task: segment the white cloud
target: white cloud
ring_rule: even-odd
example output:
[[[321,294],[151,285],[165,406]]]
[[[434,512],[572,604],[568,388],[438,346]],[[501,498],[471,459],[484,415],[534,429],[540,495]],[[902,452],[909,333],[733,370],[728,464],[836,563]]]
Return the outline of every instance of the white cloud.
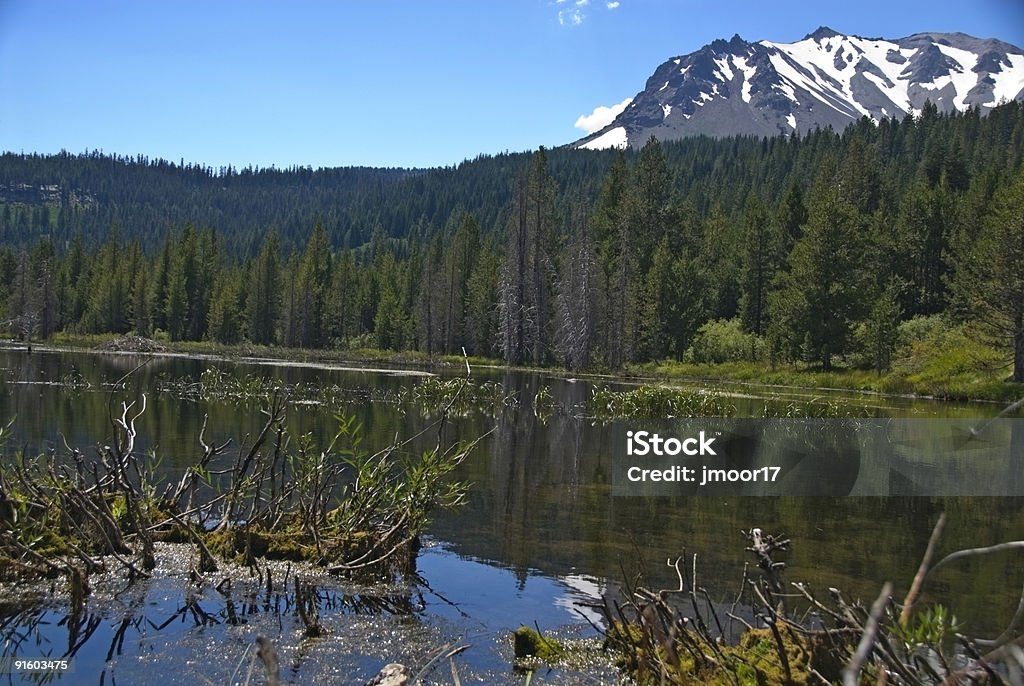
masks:
[[[585,131],[588,135],[610,124],[618,114],[622,112],[631,102],[632,98],[630,97],[617,104],[610,106],[597,106],[590,115],[581,115],[576,121],[574,126]]]
[[[584,21],[585,16],[579,7],[572,9],[560,10],[558,14],[558,20],[560,25],[578,26]]]
[[[613,0],[615,1],[606,2],[606,5],[607,9],[612,10],[616,9],[620,6],[620,2],[617,0]]]
[[[578,7],[588,6],[590,0],[575,0],[575,5]]]

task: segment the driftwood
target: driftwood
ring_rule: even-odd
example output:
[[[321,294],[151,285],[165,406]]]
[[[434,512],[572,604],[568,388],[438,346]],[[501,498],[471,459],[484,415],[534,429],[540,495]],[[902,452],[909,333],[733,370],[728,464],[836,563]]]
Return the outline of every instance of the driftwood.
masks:
[[[772,556],[776,552],[787,551],[791,540],[781,535],[777,537],[770,534],[763,533],[760,528],[753,528],[748,532],[743,532],[750,543],[746,550],[755,554],[758,565],[765,573],[769,581],[773,593],[778,593],[782,591],[781,572],[785,567],[785,563],[775,561]]]

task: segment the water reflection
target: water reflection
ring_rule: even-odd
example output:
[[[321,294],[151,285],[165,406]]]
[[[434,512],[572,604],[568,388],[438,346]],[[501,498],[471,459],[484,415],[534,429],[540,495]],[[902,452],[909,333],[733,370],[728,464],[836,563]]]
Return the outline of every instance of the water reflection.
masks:
[[[254,647],[258,634],[270,638],[291,681],[305,684],[364,683],[387,662],[401,661],[417,670],[428,667],[438,650],[457,644],[470,647],[459,655],[460,675],[484,683],[522,683],[511,667],[511,643],[504,638],[520,623],[537,623],[547,633],[576,620],[572,607],[599,587],[582,585],[583,576],[562,581],[536,574],[513,594],[507,588],[518,583],[507,570],[460,558],[441,545],[428,545],[422,553],[419,572],[400,584],[359,587],[342,583],[313,569],[273,563],[257,570],[229,567],[214,577],[194,582],[182,570],[191,552],[186,546],[161,544],[157,551],[158,565],[153,578],[127,585],[117,578],[97,579],[95,593],[81,610],[35,598],[6,606],[0,614],[0,660],[34,658],[73,659],[69,673],[11,673],[9,683],[150,683],[155,669],[161,669],[162,684],[237,683],[250,669],[260,673]],[[323,639],[308,638],[297,611],[294,576],[301,575],[325,631]],[[563,684],[611,681],[611,666],[603,663],[584,672],[560,671],[554,678]],[[424,684],[451,684],[444,665],[426,674]]]
[[[685,497],[613,498],[611,482],[616,445],[615,427],[585,418],[592,383],[518,372],[474,370],[474,378],[500,383],[521,402],[494,412],[468,412],[447,422],[440,439],[445,442],[489,434],[456,476],[474,483],[465,509],[436,516],[430,532],[442,545],[425,551],[418,564],[424,583],[411,592],[408,613],[388,613],[394,621],[358,623],[345,631],[366,641],[364,630],[375,632],[373,656],[391,661],[395,646],[419,645],[421,655],[453,638],[469,636],[489,649],[470,655],[480,671],[508,669],[497,634],[538,620],[546,628],[574,623],[587,626],[571,607],[596,591],[612,589],[625,575],[646,574],[648,587],[672,587],[676,582],[664,559],[697,552],[700,577],[715,603],[734,599],[747,555],[741,531],[755,526],[787,535],[794,541],[785,577],[821,589],[835,585],[852,597],[873,598],[886,579],[906,589],[940,512],[949,516],[943,551],[1024,538],[1024,500],[1019,498]],[[211,365],[240,380],[252,373],[286,383],[332,384],[348,390],[332,404],[304,402],[292,406],[289,419],[293,434],[333,435],[335,412],[355,412],[363,425],[368,448],[378,448],[423,429],[431,420],[409,406],[383,399],[406,397],[417,377],[378,372],[124,355],[0,351],[0,418],[18,417],[5,451],[61,449],[64,441],[83,448],[110,440],[110,411],[116,403],[149,395],[149,411],[140,419],[138,449],[158,453],[168,479],[176,478],[202,454],[197,435],[208,414],[207,443],[243,442],[263,425],[256,405],[204,401],[167,390],[184,379],[196,383]],[[274,615],[261,608],[255,616],[237,584],[229,602],[214,591],[183,612],[181,581],[134,597],[142,607],[160,607],[140,628],[129,622],[118,641],[149,668],[176,669],[174,660],[214,652],[201,637],[215,626],[231,643],[208,673],[226,679],[252,644],[254,629],[269,631]],[[948,567],[929,582],[930,599],[945,602],[972,633],[996,633],[1009,621],[1024,575],[1018,556],[1008,554]],[[337,672],[373,673],[381,664],[309,647],[284,657],[302,664],[302,675]],[[997,407],[869,399],[874,412],[925,416],[995,414]],[[78,638],[91,631],[90,643],[110,644],[127,616],[139,615],[125,598],[101,608],[91,599],[88,611],[104,618],[97,627],[79,617]],[[1006,469],[987,478],[1024,480],[1024,432],[1013,431]],[[104,651],[80,655],[80,667],[97,676],[107,669],[127,669],[115,650],[107,664]],[[549,388],[556,409],[540,421],[531,403],[542,388]],[[279,612],[274,636],[299,631]],[[40,608],[49,631],[67,615]],[[357,656],[369,654],[354,638],[340,642]],[[753,412],[764,400],[749,396],[735,401]],[[194,625],[198,608],[219,623]],[[155,635],[149,621],[159,626],[171,615],[177,619]],[[366,612],[349,612],[352,618],[370,617],[371,606],[361,605]],[[431,446],[439,437],[431,432],[419,447]],[[50,639],[64,651],[68,636]],[[175,647],[178,639],[186,641],[185,653]],[[238,622],[228,621],[229,606]]]

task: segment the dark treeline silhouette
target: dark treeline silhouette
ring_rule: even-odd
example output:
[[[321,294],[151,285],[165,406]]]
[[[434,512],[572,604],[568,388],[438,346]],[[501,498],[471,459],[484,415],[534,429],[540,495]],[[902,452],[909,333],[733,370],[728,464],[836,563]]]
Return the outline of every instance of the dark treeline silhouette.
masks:
[[[703,328],[719,325],[749,343],[750,357],[813,362],[825,367],[854,350],[879,369],[887,367],[899,322],[923,315],[970,317],[1014,353],[1016,378],[1024,371],[1024,238],[1024,107],[1013,101],[989,113],[942,114],[929,105],[919,116],[873,123],[865,118],[841,133],[821,129],[801,137],[653,140],[636,152],[551,150],[483,157],[447,169],[219,169],[105,155],[3,155],[0,159],[0,295],[9,330],[45,338],[57,331],[156,334],[175,339],[311,347],[356,347],[501,356],[511,363],[552,364],[578,369],[687,356]]]

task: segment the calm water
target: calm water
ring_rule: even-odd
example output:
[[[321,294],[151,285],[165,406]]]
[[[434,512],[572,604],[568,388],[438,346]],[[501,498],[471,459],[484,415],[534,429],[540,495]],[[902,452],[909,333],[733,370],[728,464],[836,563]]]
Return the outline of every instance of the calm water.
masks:
[[[458,475],[474,483],[466,508],[436,515],[417,565],[420,578],[401,589],[347,589],[334,580],[322,579],[325,623],[333,629],[331,639],[302,642],[292,615],[263,609],[259,598],[243,623],[214,588],[196,588],[171,571],[114,599],[91,598],[88,608],[97,625],[79,656],[73,683],[134,683],[158,666],[192,684],[198,676],[224,684],[251,655],[249,646],[258,632],[279,640],[285,677],[304,683],[361,683],[389,660],[423,666],[439,648],[460,641],[473,646],[457,658],[462,679],[471,683],[522,683],[524,677],[511,672],[508,633],[522,623],[557,633],[593,635],[583,603],[615,588],[622,576],[645,572],[650,588],[675,586],[674,572],[664,565],[667,558],[697,553],[698,580],[717,602],[733,601],[747,556],[740,531],[754,526],[792,538],[786,579],[807,582],[815,589],[837,586],[848,597],[872,599],[883,581],[894,580],[898,594],[906,591],[936,518],[944,511],[950,516],[942,551],[1024,538],[1024,500],[1015,498],[628,498],[611,496],[612,429],[581,417],[592,382],[477,369],[473,378],[498,382],[520,402],[497,413],[470,412],[447,423],[443,440],[469,439],[489,432]],[[330,407],[307,400],[290,408],[291,430],[329,439],[337,412],[355,413],[363,424],[369,448],[381,448],[428,425],[431,420],[402,398],[424,377],[417,374],[173,358],[0,350],[0,418],[17,417],[5,452],[24,449],[30,455],[67,444],[83,448],[110,440],[109,417],[122,401],[147,397],[148,409],[139,421],[138,450],[153,450],[169,479],[197,460],[202,419],[208,414],[207,441],[240,440],[257,430],[262,420],[252,406],[196,400],[187,389],[211,365],[233,376],[259,375],[291,384],[331,386]],[[948,568],[929,582],[930,599],[950,605],[968,633],[996,633],[1010,620],[1024,577],[1020,556],[1001,555]],[[992,415],[998,407],[852,398],[881,414],[920,416]],[[57,601],[20,610],[19,625],[32,625],[59,655],[69,642],[69,628],[60,624],[65,608]],[[537,674],[533,683],[607,683],[614,678],[606,668],[582,674]],[[532,399],[546,385],[559,409],[542,422],[534,415]],[[185,606],[190,592],[216,622],[197,622],[193,610],[157,630]],[[431,676],[439,683],[452,683],[448,665],[440,664]],[[762,401],[755,397],[736,402],[753,411]],[[744,387],[746,396],[774,392]]]

